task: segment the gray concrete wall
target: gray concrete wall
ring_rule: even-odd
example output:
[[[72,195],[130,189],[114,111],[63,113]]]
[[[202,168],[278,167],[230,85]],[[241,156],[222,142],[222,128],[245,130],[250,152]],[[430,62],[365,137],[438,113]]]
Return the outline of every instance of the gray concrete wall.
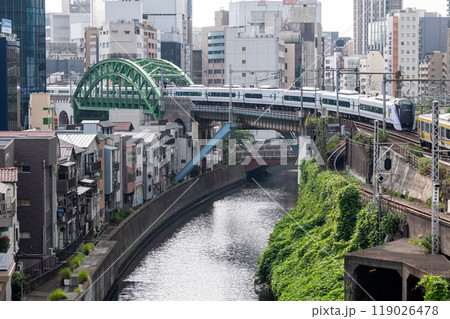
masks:
[[[346,166],[347,170],[359,179],[365,182],[368,182],[371,175],[372,171],[369,153],[365,150],[365,145],[361,145],[351,140],[347,140]]]
[[[92,279],[92,284],[81,299],[85,300],[104,300],[110,289],[118,278],[121,268],[125,267],[132,259],[137,250],[146,244],[146,240],[175,219],[188,208],[200,202],[204,199],[230,187],[244,182],[246,178],[243,165],[224,167],[210,172],[196,179],[189,180],[170,189],[147,203],[125,220],[104,239],[100,241],[96,247],[93,255],[88,257],[85,263]]]
[[[425,236],[431,234],[431,217],[420,215],[416,213],[412,212],[408,212],[406,219],[409,229],[409,237],[417,239],[418,235],[422,235]],[[450,222],[440,219],[440,225],[439,229],[441,252],[446,255],[450,257]]]
[[[430,177],[419,174],[417,170],[409,165],[403,157],[397,153],[396,153],[391,150],[392,168],[386,180],[382,184],[383,188],[393,191],[400,192],[406,197],[410,196],[424,202],[431,197],[431,192],[432,186]],[[383,154],[385,151],[383,147]]]

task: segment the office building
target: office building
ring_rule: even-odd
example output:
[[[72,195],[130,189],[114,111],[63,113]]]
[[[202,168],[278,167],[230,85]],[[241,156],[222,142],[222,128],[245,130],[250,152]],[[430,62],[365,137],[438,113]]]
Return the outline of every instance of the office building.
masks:
[[[20,117],[20,122],[23,127],[28,127],[28,109],[30,94],[37,92],[45,92],[46,88],[46,71],[45,28],[45,0],[0,0],[0,18],[5,18],[12,21],[12,33],[16,34],[20,41],[21,48],[20,53],[20,73],[21,83],[20,96],[21,100]]]
[[[192,30],[191,26],[192,20],[192,0],[168,0],[164,1],[150,0],[145,0],[143,3],[143,18],[151,22],[157,30],[161,30],[161,58],[169,61],[180,67],[184,70],[191,70],[192,54]]]
[[[402,9],[403,0],[353,0],[353,38],[355,42],[355,54],[367,54],[368,50],[368,25],[386,16],[386,14],[393,10],[397,10]]]
[[[14,131],[20,129],[20,97],[18,89],[20,82],[19,74],[20,70],[20,44],[14,36],[0,36],[0,131]]]

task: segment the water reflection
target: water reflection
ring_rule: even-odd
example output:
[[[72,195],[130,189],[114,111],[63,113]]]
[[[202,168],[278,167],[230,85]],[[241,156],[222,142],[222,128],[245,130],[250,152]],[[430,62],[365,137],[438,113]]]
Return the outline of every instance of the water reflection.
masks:
[[[257,266],[257,261],[267,244],[268,238],[275,224],[286,213],[267,194],[266,192],[286,209],[293,207],[296,199],[296,171],[285,167],[274,167],[269,170],[272,176],[259,181],[266,191],[251,183],[239,190],[194,211],[188,220],[157,246],[150,245],[147,251],[139,263],[125,275],[119,283],[118,300],[131,300],[135,301],[152,300],[256,300],[259,298],[254,291],[254,276]]]

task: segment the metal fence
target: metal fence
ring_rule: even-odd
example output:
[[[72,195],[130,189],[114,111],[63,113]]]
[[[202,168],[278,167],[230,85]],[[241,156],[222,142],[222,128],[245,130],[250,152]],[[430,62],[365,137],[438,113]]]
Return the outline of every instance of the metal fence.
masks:
[[[66,265],[66,261],[75,254],[83,241],[86,235],[81,234],[78,238],[69,245],[62,250],[58,252],[51,256],[45,258],[22,270],[22,273],[29,274],[30,278],[29,282],[22,288],[25,294],[33,290],[57,276],[60,269]],[[26,257],[20,257],[20,259],[26,260]]]

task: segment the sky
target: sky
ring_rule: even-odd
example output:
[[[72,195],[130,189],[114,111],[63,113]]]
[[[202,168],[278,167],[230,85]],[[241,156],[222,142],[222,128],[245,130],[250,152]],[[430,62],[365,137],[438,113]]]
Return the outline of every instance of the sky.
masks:
[[[324,31],[339,31],[341,36],[348,37],[352,37],[353,5],[353,0],[321,0],[322,4],[322,22]],[[214,12],[223,8],[228,11],[230,0],[193,0],[193,21],[195,27],[202,27],[214,25]],[[446,13],[447,0],[403,0],[403,8],[411,7],[419,9],[424,9],[430,12],[439,12],[444,16]],[[46,8],[48,12],[58,12],[60,9],[60,0],[46,0]]]

